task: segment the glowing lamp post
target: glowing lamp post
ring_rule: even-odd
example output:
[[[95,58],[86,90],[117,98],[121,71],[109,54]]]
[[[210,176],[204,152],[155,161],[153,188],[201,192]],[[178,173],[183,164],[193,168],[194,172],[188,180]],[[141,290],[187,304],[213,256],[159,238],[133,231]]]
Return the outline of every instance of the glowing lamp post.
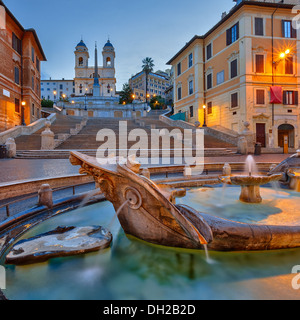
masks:
[[[204,116],[204,120],[203,127],[207,127],[206,120],[206,107],[207,109],[206,105],[203,105]]]
[[[22,123],[20,124],[25,126],[26,125],[25,120],[25,109],[26,103],[27,102],[23,101],[21,103],[21,118],[22,116],[21,121]]]

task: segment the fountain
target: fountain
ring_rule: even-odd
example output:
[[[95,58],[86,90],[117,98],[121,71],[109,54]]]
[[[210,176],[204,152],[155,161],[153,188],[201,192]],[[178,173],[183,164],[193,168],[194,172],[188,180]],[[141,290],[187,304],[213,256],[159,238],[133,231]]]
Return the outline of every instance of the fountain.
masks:
[[[231,175],[228,180],[228,177],[220,179],[223,183],[241,186],[241,190],[240,201],[247,203],[262,203],[262,198],[260,192],[260,186],[265,185],[271,182],[278,181],[282,178],[282,174],[275,174],[267,176],[259,175],[257,173],[256,164],[254,159],[252,156],[248,156],[246,160],[246,175]]]
[[[100,165],[95,158],[84,155],[78,152],[71,152],[70,160],[72,164],[81,166],[80,172],[93,176],[107,200],[111,202],[118,213],[118,218],[123,229],[126,234],[151,243],[166,246],[193,249],[203,249],[206,245],[209,250],[225,251],[258,250],[267,250],[300,247],[300,226],[285,226],[257,225],[232,221],[202,213],[186,205],[175,205],[172,194],[163,193],[160,188],[149,179],[139,175],[140,169],[140,164],[127,160],[114,164]],[[248,189],[248,194],[253,198],[245,200],[260,200],[259,186],[281,178],[281,175],[268,176],[253,176],[251,170],[248,176],[231,177],[232,184],[241,185],[243,189]]]

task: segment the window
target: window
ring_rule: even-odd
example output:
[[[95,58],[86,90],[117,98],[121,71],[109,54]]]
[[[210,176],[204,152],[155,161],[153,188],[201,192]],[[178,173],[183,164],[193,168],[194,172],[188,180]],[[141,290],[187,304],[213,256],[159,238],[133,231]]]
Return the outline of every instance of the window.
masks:
[[[285,74],[292,74],[294,73],[293,68],[293,57],[291,56],[287,57],[286,56],[285,63]]]
[[[189,94],[192,95],[194,90],[193,85],[193,80],[190,80],[189,83]]]
[[[264,22],[263,18],[255,18],[255,35],[259,36],[263,36],[264,34]]]
[[[14,70],[14,75],[15,83],[19,85],[20,83],[20,69],[17,67],[15,67]]]
[[[36,57],[36,67],[39,72],[40,70],[40,59],[39,61],[38,57]]]
[[[233,28],[227,29],[226,34],[226,38],[227,46],[230,45],[239,39],[239,22],[232,27]]]
[[[178,63],[177,66],[177,75],[178,77],[181,73],[181,63]]]
[[[213,113],[212,110],[212,102],[208,102],[207,105],[207,114],[212,114]]]
[[[79,57],[78,62],[79,66],[83,66],[83,58],[81,57]]]
[[[238,93],[233,93],[235,94],[231,94],[231,108],[235,108],[238,107]]]
[[[193,63],[193,54],[192,52],[189,56],[188,61],[189,59],[189,68],[192,67]]]
[[[12,35],[12,48],[16,51],[21,55],[22,53],[22,42],[13,32]]]
[[[282,20],[282,36],[285,38],[295,38],[297,37],[297,33],[296,29],[293,28],[292,21],[290,20]]]
[[[209,44],[206,48],[206,58],[207,60],[211,59],[212,55],[212,44]]]
[[[63,89],[63,85],[61,84],[59,86],[61,91]]]
[[[177,100],[181,100],[182,96],[182,88],[180,87],[178,87],[177,92]]]
[[[238,67],[237,60],[238,59],[234,60],[230,63],[231,77],[232,80],[234,78],[237,77],[238,73]]]
[[[191,105],[189,109],[190,117],[191,118],[195,117],[194,116],[194,107],[192,106]]]
[[[33,64],[35,61],[35,54],[33,46],[31,49],[32,49],[31,52],[31,56]]]
[[[211,89],[212,87],[212,74],[208,74],[210,75],[207,75],[207,89]]]
[[[256,55],[255,58],[256,62],[255,60],[255,69],[256,73],[264,73],[265,70],[264,65],[264,55]]]
[[[34,77],[32,75],[32,90],[34,90]]]
[[[283,91],[283,104],[286,105],[298,105],[298,91]]]
[[[220,71],[222,72],[217,73],[217,85],[221,84],[225,81],[224,76],[224,70]]]
[[[15,111],[16,113],[20,113],[20,100],[19,99],[15,99]]]
[[[265,90],[263,89],[257,89],[256,92],[256,104],[259,105],[265,105]]]

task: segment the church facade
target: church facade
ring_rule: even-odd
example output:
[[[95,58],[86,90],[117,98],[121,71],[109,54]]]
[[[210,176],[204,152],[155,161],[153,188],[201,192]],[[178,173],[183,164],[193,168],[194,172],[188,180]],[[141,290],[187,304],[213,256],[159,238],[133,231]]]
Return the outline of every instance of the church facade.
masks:
[[[100,96],[105,97],[114,97],[116,93],[115,61],[115,50],[109,39],[104,46],[102,52],[102,59],[103,61],[102,66],[98,66],[97,48],[95,48],[95,65],[90,67],[89,62],[90,55],[88,49],[84,42],[81,40],[76,47],[74,54],[75,54],[75,76],[74,80],[75,84],[75,96],[83,96],[86,94],[93,94],[94,83],[94,79],[98,79],[100,88]],[[98,74],[95,76],[96,70],[98,70]]]
[[[98,69],[97,76],[99,83],[100,90],[99,94],[103,97],[116,97],[115,56],[115,50],[109,39],[104,46],[102,52],[102,66],[98,66],[98,51],[95,47],[94,65],[89,65],[90,57],[90,53],[88,48],[82,39],[77,45],[74,52],[75,58],[75,77],[72,79],[61,79],[59,80],[55,79],[41,80],[41,95],[42,99],[57,101],[61,98],[66,98],[70,101],[77,97],[83,97],[87,95],[93,95],[93,88],[95,80],[95,68]]]

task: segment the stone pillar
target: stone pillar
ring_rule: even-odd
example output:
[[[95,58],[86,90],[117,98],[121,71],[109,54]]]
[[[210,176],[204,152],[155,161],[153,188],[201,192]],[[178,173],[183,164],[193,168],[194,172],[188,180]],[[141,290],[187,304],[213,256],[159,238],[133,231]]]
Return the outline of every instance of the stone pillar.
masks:
[[[52,208],[53,206],[53,193],[51,188],[49,184],[43,184],[38,192],[39,199],[38,204],[41,206],[45,206],[49,208]]]
[[[244,130],[240,135],[238,141],[238,153],[239,153],[243,154],[254,153],[254,146],[255,144],[254,133],[249,129],[250,123],[246,121],[247,122],[244,122],[245,129]]]
[[[226,163],[223,168],[223,175],[226,176],[230,176],[232,172],[231,167],[229,164],[230,163]]]
[[[7,142],[6,140],[7,153],[7,157],[10,158],[15,158],[16,156],[16,144],[14,139],[12,138],[8,138]]]
[[[41,134],[41,150],[54,150],[55,145],[54,138],[54,134],[50,129],[51,124],[48,120],[45,124],[46,128]]]

